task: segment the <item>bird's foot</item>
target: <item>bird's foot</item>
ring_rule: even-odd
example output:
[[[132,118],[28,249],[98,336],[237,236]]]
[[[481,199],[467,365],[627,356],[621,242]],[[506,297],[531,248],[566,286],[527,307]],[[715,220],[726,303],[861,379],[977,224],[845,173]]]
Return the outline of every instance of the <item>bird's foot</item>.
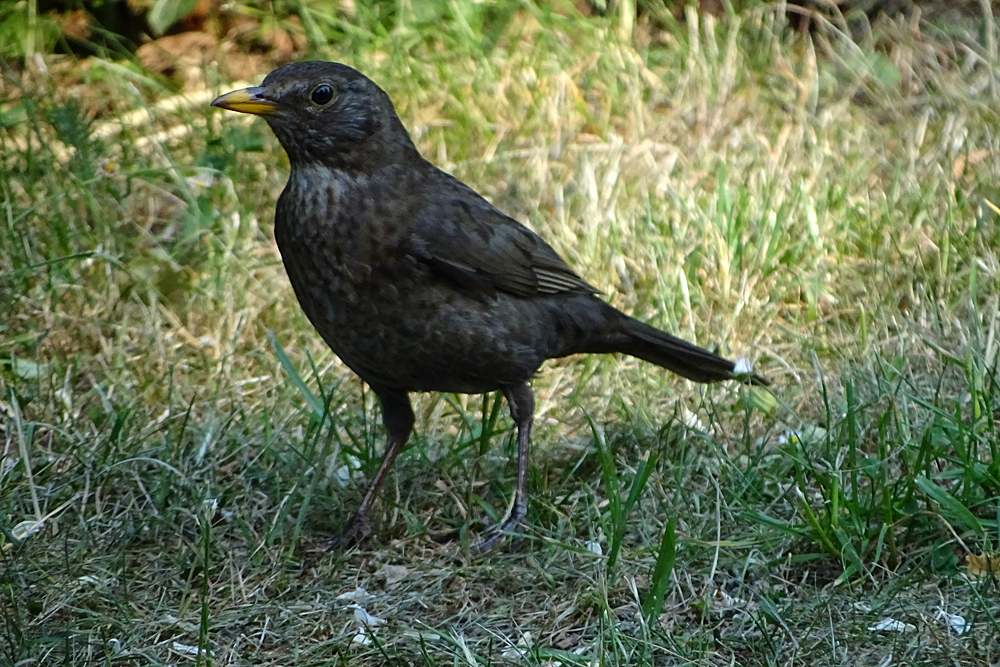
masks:
[[[470,548],[470,556],[476,557],[488,554],[504,544],[509,536],[515,531],[524,515],[522,514],[518,517],[518,513],[514,512],[501,524],[495,528],[491,534],[480,542]],[[511,544],[517,544],[520,540],[515,537]]]
[[[336,551],[345,549],[361,541],[371,533],[371,527],[369,518],[367,513],[363,513],[359,511],[352,516],[344,530],[338,535],[333,536],[317,544],[316,549],[327,552]]]

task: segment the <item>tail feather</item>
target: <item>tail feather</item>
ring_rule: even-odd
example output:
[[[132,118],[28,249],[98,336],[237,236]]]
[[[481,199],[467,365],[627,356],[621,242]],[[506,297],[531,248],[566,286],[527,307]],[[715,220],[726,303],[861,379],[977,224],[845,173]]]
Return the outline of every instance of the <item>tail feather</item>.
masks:
[[[684,340],[633,319],[629,318],[627,329],[628,338],[621,347],[619,351],[623,352],[660,366],[696,382],[707,383],[736,378],[735,363],[716,354],[692,344]],[[752,384],[765,386],[770,383],[761,376],[751,374],[747,377]]]
[[[748,381],[752,384],[766,386],[770,383],[759,375],[737,371],[735,363],[707,350],[630,317],[594,296],[588,295],[574,295],[572,299],[552,300],[552,320],[557,323],[553,330],[552,346],[549,358],[579,353],[624,353],[658,365],[696,382],[707,383],[733,379]]]

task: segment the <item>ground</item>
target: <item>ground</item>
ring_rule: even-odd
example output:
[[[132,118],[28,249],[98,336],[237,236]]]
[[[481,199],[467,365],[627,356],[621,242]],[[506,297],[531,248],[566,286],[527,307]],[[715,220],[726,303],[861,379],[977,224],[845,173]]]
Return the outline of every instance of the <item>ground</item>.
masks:
[[[923,16],[816,18],[806,29],[766,4],[729,16],[577,16],[536,6],[457,2],[433,16],[401,12],[390,21],[346,2],[335,14],[248,15],[259,33],[182,42],[208,51],[165,75],[115,52],[86,57],[42,53],[4,71],[0,107],[0,457],[0,664],[329,664],[982,665],[1000,662],[997,594],[1000,389],[997,384],[1000,265],[997,24],[974,12],[943,24]],[[262,78],[279,60],[338,59],[366,72],[389,92],[422,153],[541,234],[618,308],[707,347],[751,360],[773,387],[696,386],[628,357],[579,357],[549,363],[533,383],[538,403],[525,532],[508,550],[470,560],[467,546],[503,513],[514,487],[513,428],[501,397],[416,395],[417,433],[386,484],[370,540],[345,552],[319,555],[309,547],[343,525],[378,463],[385,439],[373,395],[324,347],[295,303],[270,232],[274,203],[287,175],[287,160],[263,122],[208,108],[213,95]]]

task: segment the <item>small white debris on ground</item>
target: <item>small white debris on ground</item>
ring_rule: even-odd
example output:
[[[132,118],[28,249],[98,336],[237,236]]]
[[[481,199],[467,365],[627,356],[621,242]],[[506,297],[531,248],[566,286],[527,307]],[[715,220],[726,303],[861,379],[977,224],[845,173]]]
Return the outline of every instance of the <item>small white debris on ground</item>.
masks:
[[[358,604],[353,604],[346,605],[346,609],[353,610],[354,619],[358,623],[359,627],[357,632],[352,639],[352,643],[360,644],[364,646],[369,645],[372,641],[372,632],[374,628],[386,624],[386,620],[370,614],[365,608]],[[355,595],[359,591],[365,595],[368,595],[364,590],[359,588],[354,593]]]
[[[878,632],[912,632],[917,630],[915,625],[887,617],[883,619],[874,625],[868,628],[869,631]]]
[[[946,625],[952,630],[958,634],[961,635],[971,630],[971,625],[962,616],[951,614],[939,608],[937,617],[945,622]]]
[[[354,618],[361,626],[368,627],[377,627],[385,624],[386,620],[370,614],[369,612],[360,605],[356,604],[350,604],[345,608],[354,610]]]
[[[509,660],[517,660],[525,657],[528,651],[533,645],[532,637],[530,632],[524,632],[516,644],[505,650],[502,654],[502,658]]]
[[[346,592],[338,595],[336,599],[340,601],[362,604],[373,600],[374,596],[370,594],[363,588],[357,587],[355,590]]]

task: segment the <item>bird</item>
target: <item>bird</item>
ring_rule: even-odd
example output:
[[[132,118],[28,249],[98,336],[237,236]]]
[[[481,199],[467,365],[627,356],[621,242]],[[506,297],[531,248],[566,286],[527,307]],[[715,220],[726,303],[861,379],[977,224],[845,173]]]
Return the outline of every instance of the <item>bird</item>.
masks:
[[[524,521],[528,504],[527,475],[534,400],[530,382],[545,360],[585,353],[622,353],[650,362],[698,383],[737,379],[758,386],[769,382],[740,365],[622,313],[602,299],[598,290],[578,275],[540,235],[499,210],[469,186],[425,159],[413,142],[386,91],[351,66],[335,62],[309,61],[287,64],[267,74],[260,86],[231,91],[212,101],[212,107],[263,117],[287,154],[291,171],[275,208],[274,237],[294,293],[309,320],[333,352],[372,389],[378,399],[388,437],[383,459],[359,506],[340,533],[318,544],[321,549],[345,548],[371,534],[370,513],[387,475],[416,424],[409,397],[414,392],[484,393],[501,391],[516,427],[517,475],[513,499],[506,517],[469,551],[474,557],[499,547]]]

